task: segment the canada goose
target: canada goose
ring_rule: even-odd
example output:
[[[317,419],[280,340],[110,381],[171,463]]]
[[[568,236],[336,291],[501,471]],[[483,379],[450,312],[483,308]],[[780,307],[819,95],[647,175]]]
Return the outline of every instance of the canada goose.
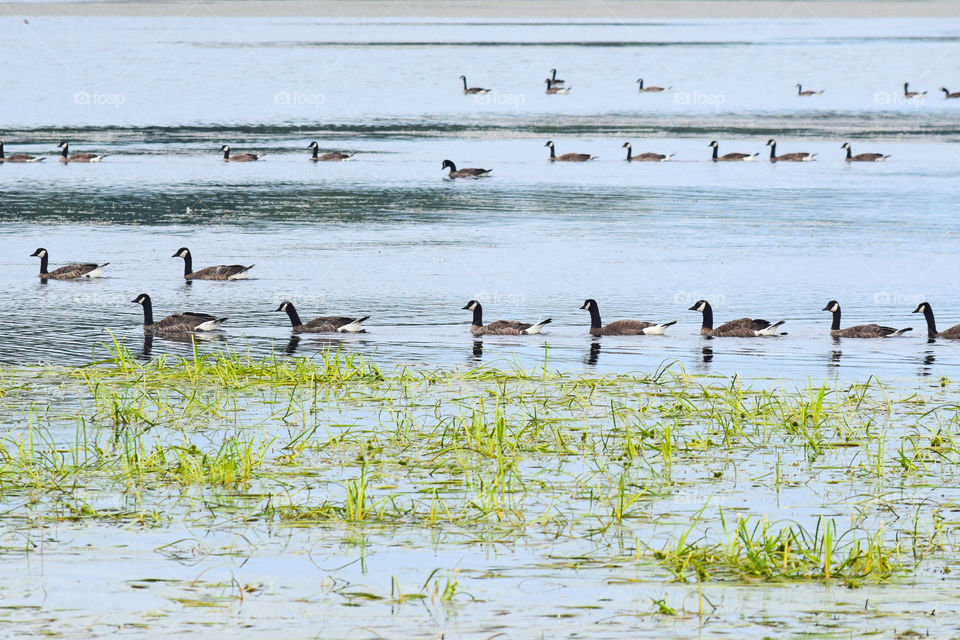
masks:
[[[312,155],[311,160],[315,162],[320,161],[341,161],[346,160],[352,157],[352,155],[337,152],[327,153],[319,155],[319,147],[318,142],[314,141],[309,144],[307,149],[312,149]]]
[[[459,178],[471,178],[486,177],[490,174],[492,170],[477,168],[465,168],[458,170],[453,162],[449,160],[444,160],[442,164],[442,170],[449,168],[450,170],[448,177],[452,179]]]
[[[247,162],[259,160],[263,154],[255,153],[241,153],[231,156],[230,153],[230,147],[224,143],[220,149],[223,153],[223,160],[230,162]]]
[[[182,247],[175,252],[172,257],[177,258],[182,258],[184,261],[184,278],[188,280],[232,280],[245,279],[248,277],[248,273],[255,265],[246,266],[240,265],[219,265],[207,267],[194,272],[192,269],[192,256],[190,251],[187,247]]]
[[[661,92],[668,91],[671,87],[647,86],[645,88],[643,79],[639,79],[635,81],[638,85],[638,92]]]
[[[4,146],[2,141],[0,141],[0,162],[23,163],[30,163],[42,161],[45,159],[44,158],[21,153],[8,156],[5,156],[4,151]]]
[[[806,91],[802,90],[801,84],[795,84],[798,91],[798,96],[804,97],[822,95],[824,90],[808,90]]]
[[[90,163],[99,162],[107,156],[98,154],[88,153],[69,155],[68,144],[66,141],[61,141],[58,146],[61,150],[60,161],[65,163],[74,162]]]
[[[765,145],[770,147],[770,162],[807,162],[812,161],[817,154],[812,154],[804,152],[797,152],[776,156],[776,143],[774,139],[770,139]]]
[[[891,156],[878,153],[864,153],[853,155],[850,143],[844,143],[841,148],[846,150],[846,155],[845,160],[848,162],[881,162],[890,157]]]
[[[953,99],[960,98],[960,91],[956,92],[950,92],[946,87],[941,87],[941,91],[943,91],[945,95],[945,99]]]
[[[310,320],[306,323],[302,322],[297,311],[292,303],[284,300],[275,311],[285,311],[290,319],[294,333],[331,333],[335,332],[346,333],[366,333],[361,324],[371,316],[356,318],[335,316],[319,317]]]
[[[171,315],[155,323],[153,319],[152,302],[150,297],[147,293],[142,293],[130,302],[143,305],[144,323],[144,331],[160,333],[183,333],[195,331],[211,331],[219,329],[220,325],[228,318],[216,318],[208,314],[188,312]]]
[[[650,152],[642,153],[636,156],[632,156],[632,148],[630,142],[626,142],[621,146],[627,149],[626,161],[631,162],[664,162],[672,158],[674,154],[667,155]]]
[[[927,92],[926,91],[918,92],[913,91],[909,91],[909,83],[905,81],[904,86],[904,97],[909,98],[907,99],[925,96]]]
[[[773,336],[778,335],[776,329],[786,321],[782,320],[772,324],[768,321],[761,319],[742,318],[730,321],[714,329],[713,324],[713,314],[711,305],[705,300],[698,300],[689,310],[701,312],[703,315],[701,335],[715,337],[750,337]]]
[[[668,327],[674,325],[678,321],[673,321],[665,323],[657,323],[633,320],[618,320],[603,326],[601,320],[597,303],[594,299],[587,299],[580,308],[589,311],[591,318],[591,325],[589,333],[594,336],[602,336],[606,335],[619,336],[654,335],[663,335]]]
[[[539,334],[544,326],[552,321],[551,317],[533,324],[499,320],[484,326],[482,320],[482,305],[476,300],[471,300],[461,309],[473,311],[473,318],[470,331],[473,336],[488,335],[508,335],[513,336]]]
[[[490,93],[490,90],[488,89],[476,87],[467,87],[467,81],[464,75],[461,75],[460,78],[463,83],[463,94],[485,94]]]
[[[928,337],[931,341],[936,338],[951,339],[960,339],[960,323],[940,332],[937,331],[933,312],[929,302],[921,302],[918,306],[912,313],[923,313],[926,320],[928,332]]]
[[[545,93],[552,95],[561,94],[565,95],[570,93],[571,89],[567,87],[561,87],[553,86],[552,82],[549,78],[545,80],[546,85]]]
[[[552,85],[557,86],[561,86],[565,84],[565,81],[561,79],[557,79],[556,76],[557,70],[554,68],[550,70],[551,76],[550,80]]]
[[[834,337],[861,338],[880,338],[898,336],[904,333],[912,330],[912,328],[897,329],[876,324],[862,325],[858,325],[842,329],[840,328],[841,314],[840,306],[837,301],[832,300],[824,307],[823,311],[830,311],[833,315],[832,326],[831,324],[830,335]]]
[[[40,271],[39,275],[41,279],[55,279],[59,280],[72,279],[84,277],[89,278],[100,277],[104,268],[109,264],[109,262],[98,265],[93,263],[81,264],[71,264],[60,267],[51,272],[47,272],[48,266],[48,251],[44,248],[38,248],[30,257],[40,257]]]
[[[708,146],[713,148],[712,159],[715,162],[721,161],[728,162],[746,162],[756,160],[758,153],[750,154],[732,152],[718,157],[718,143],[715,139]]]
[[[583,162],[595,159],[595,156],[591,156],[590,154],[572,153],[567,153],[556,157],[554,144],[552,141],[548,141],[545,146],[550,148],[550,156],[549,160],[552,162],[556,161],[565,162]]]

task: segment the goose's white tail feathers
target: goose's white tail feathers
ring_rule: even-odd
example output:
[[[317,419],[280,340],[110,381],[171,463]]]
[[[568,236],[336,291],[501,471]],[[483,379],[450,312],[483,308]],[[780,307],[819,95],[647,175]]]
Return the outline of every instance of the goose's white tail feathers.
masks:
[[[648,327],[643,330],[643,335],[664,335],[667,328],[677,323],[677,321],[671,321],[671,322],[655,324],[655,325]]]
[[[362,332],[363,330],[362,323],[367,320],[371,316],[364,316],[366,317],[359,318],[348,324],[342,326],[336,331],[347,333]]]
[[[778,335],[776,329],[785,323],[785,320],[781,320],[777,322],[772,324],[768,327],[764,329],[756,331],[755,334],[758,336],[773,336]]]
[[[912,328],[911,327],[907,327],[896,331],[888,336],[890,337],[894,337],[899,336],[903,334],[912,330]]]
[[[544,320],[540,320],[536,323],[523,332],[528,335],[539,334],[544,326],[552,322],[552,318],[548,318]]]
[[[97,267],[84,275],[84,277],[90,278],[94,278],[101,277],[103,272],[104,268],[111,263],[107,262]]]
[[[744,161],[748,161],[747,162],[756,160],[759,154],[755,153],[744,159]]]
[[[219,329],[221,324],[227,320],[227,318],[221,318],[209,321],[200,324],[195,327],[194,331],[214,331]]]
[[[247,279],[250,271],[255,265],[250,265],[242,271],[238,273],[228,277],[228,280],[232,280]]]

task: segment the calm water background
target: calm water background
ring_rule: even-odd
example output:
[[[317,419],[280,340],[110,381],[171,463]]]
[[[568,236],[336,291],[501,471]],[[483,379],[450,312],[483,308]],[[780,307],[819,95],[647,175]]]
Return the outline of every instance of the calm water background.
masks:
[[[441,365],[520,360],[554,366],[618,371],[651,369],[664,360],[679,360],[692,370],[800,379],[876,373],[885,378],[948,373],[960,345],[926,344],[922,318],[909,314],[919,301],[930,300],[944,329],[960,319],[956,258],[960,101],[942,99],[941,85],[960,91],[957,20],[910,20],[583,22],[261,19],[213,18],[44,18],[0,21],[0,37],[24,66],[5,80],[0,131],[8,151],[50,155],[41,164],[0,166],[0,313],[7,321],[0,343],[2,363],[81,363],[112,331],[136,351],[186,353],[188,345],[157,339],[144,351],[135,294],[149,292],[159,315],[191,309],[230,317],[223,336],[231,348],[263,353],[273,348],[312,354],[331,342],[307,337],[291,347],[285,317],[272,311],[282,299],[294,300],[304,317],[327,313],[372,315],[367,336],[332,339],[382,362]],[[690,304],[701,296],[712,301],[718,322],[747,315],[788,321],[783,339],[704,341]],[[464,302],[480,298],[488,320],[554,318],[544,338],[484,340],[481,353],[468,334]],[[604,319],[680,320],[665,338],[590,340],[587,316],[578,308],[587,296],[598,299]],[[845,325],[873,321],[916,328],[903,339],[836,343],[828,337],[829,314],[819,311],[830,298],[841,300]],[[193,249],[195,264],[256,263],[250,282],[184,284],[173,251],[183,244]],[[40,245],[50,250],[53,266],[71,261],[111,261],[102,281],[37,283],[38,261],[27,256]],[[777,137],[779,153],[800,150],[819,153],[812,164],[711,164],[707,142],[719,138],[722,151],[765,152],[766,138]],[[439,167],[443,159],[494,169],[490,180],[445,182]],[[61,166],[54,156],[59,139],[71,140],[71,151],[109,153],[103,164]],[[628,165],[620,145],[629,139],[636,150],[676,154],[671,163]],[[357,153],[351,162],[312,164],[305,146],[315,138],[323,148]],[[216,150],[223,143],[268,154],[261,163],[225,164]],[[592,152],[598,161],[569,165],[547,163],[546,139],[564,151]],[[858,152],[891,153],[888,163],[846,166],[840,145],[848,140]],[[541,80],[553,66],[574,90],[567,96],[544,96]],[[674,88],[664,95],[638,95],[635,78]],[[495,93],[478,97],[461,95],[458,75]],[[923,102],[899,98],[903,81],[930,92]],[[802,100],[794,94],[797,81],[826,93]]]

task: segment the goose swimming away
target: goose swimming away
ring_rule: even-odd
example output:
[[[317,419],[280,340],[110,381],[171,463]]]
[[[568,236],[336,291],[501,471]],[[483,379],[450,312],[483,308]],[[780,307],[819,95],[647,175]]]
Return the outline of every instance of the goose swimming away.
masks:
[[[804,152],[797,152],[780,155],[776,155],[776,143],[774,139],[770,139],[765,145],[770,147],[770,162],[809,162],[814,160],[814,158],[817,154],[812,154]]]
[[[751,154],[732,152],[718,157],[718,143],[715,139],[708,146],[713,148],[712,157],[713,162],[744,162],[755,161],[759,154],[755,153]]]
[[[357,318],[336,316],[317,317],[305,323],[301,321],[297,311],[292,303],[284,300],[276,310],[278,312],[286,312],[291,322],[294,333],[366,333],[361,324],[371,316],[366,316]]]
[[[0,141],[0,162],[21,163],[31,163],[43,161],[45,158],[22,153],[14,154],[6,156],[4,152],[4,145],[2,141]]]
[[[83,153],[70,155],[68,149],[68,144],[65,140],[59,143],[58,148],[61,149],[60,157],[60,161],[64,163],[76,162],[85,163],[92,163],[99,162],[108,155],[104,155],[91,153]]]
[[[239,153],[231,156],[231,151],[229,145],[223,144],[220,150],[223,154],[223,160],[229,162],[247,162],[259,160],[263,155],[258,153]]]
[[[444,160],[442,164],[442,170],[449,168],[450,170],[448,177],[452,179],[461,178],[476,178],[489,176],[492,170],[477,168],[469,168],[457,169],[455,164],[449,160]]]
[[[649,152],[642,153],[635,156],[632,155],[632,147],[630,142],[626,142],[621,146],[627,149],[626,162],[663,162],[667,161],[675,155],[673,154],[667,155]]]
[[[473,317],[470,331],[474,336],[487,335],[504,335],[515,336],[539,334],[544,326],[552,322],[551,318],[532,323],[499,320],[483,326],[482,315],[482,305],[476,300],[471,300],[461,309],[473,311]]]
[[[555,153],[554,143],[549,141],[544,145],[550,149],[550,156],[549,160],[552,162],[558,161],[563,162],[583,162],[595,159],[597,158],[589,154],[575,153],[568,153],[558,156]]]
[[[463,83],[463,94],[485,94],[490,93],[490,90],[488,89],[476,87],[468,87],[466,78],[464,75],[459,76]]]
[[[545,80],[546,86],[545,93],[551,95],[564,94],[569,94],[571,89],[567,87],[556,87],[549,78]]]
[[[895,337],[912,330],[910,327],[900,329],[874,324],[852,326],[844,329],[840,329],[841,315],[841,308],[837,301],[832,300],[824,307],[823,311],[828,311],[834,314],[830,331],[830,335],[834,337],[859,338],[876,338]]]
[[[960,339],[960,324],[955,325],[943,331],[937,332],[934,315],[931,307],[928,302],[921,302],[918,306],[912,313],[923,313],[927,324],[928,333],[928,337],[931,341],[937,338],[950,339]]]
[[[189,312],[174,314],[154,323],[151,297],[147,293],[142,293],[130,302],[142,305],[144,318],[144,331],[154,333],[184,333],[196,331],[213,331],[219,329],[220,325],[228,318],[217,318],[208,314]]]
[[[48,266],[48,251],[44,248],[38,248],[30,257],[40,257],[40,270],[39,277],[44,280],[49,279],[63,280],[81,278],[91,278],[100,277],[104,268],[111,263],[107,262],[99,265],[94,263],[71,264],[60,267],[51,272],[47,272]]]
[[[742,318],[730,321],[713,329],[713,313],[711,305],[705,300],[699,300],[688,310],[701,312],[703,316],[701,335],[713,337],[760,337],[782,335],[775,330],[786,322],[783,320],[774,323],[761,319]]]
[[[319,153],[319,146],[317,142],[313,140],[307,148],[312,150],[311,160],[315,162],[320,161],[343,161],[352,157],[352,155],[337,152],[325,153],[321,155]]]
[[[909,99],[918,97],[925,96],[927,92],[926,91],[918,92],[909,90],[909,83],[905,81],[904,86],[904,97]]]
[[[678,321],[662,323],[632,320],[618,320],[603,326],[601,320],[597,303],[594,299],[587,299],[580,308],[589,311],[591,318],[591,325],[589,333],[594,336],[626,336],[649,335],[664,335],[667,328],[673,325]]]
[[[182,258],[184,261],[184,278],[188,280],[220,280],[218,281],[247,279],[248,273],[255,265],[244,266],[242,265],[219,265],[203,268],[197,271],[193,271],[192,266],[192,255],[189,249],[185,247],[182,247],[173,254],[173,258]]]
[[[557,71],[555,68],[550,70],[551,76],[550,80],[553,86],[561,86],[565,84],[564,80],[556,78]]]
[[[796,86],[798,93],[797,95],[803,97],[815,96],[822,95],[824,91],[822,90],[803,90],[801,84],[796,84]]]
[[[864,153],[853,155],[851,145],[848,143],[844,143],[841,148],[846,150],[845,162],[882,162],[891,156],[878,153]]]
[[[638,92],[663,92],[668,91],[671,87],[648,86],[644,86],[644,79],[637,79],[636,82],[638,85]]]
[[[941,87],[941,91],[943,91],[945,95],[945,99],[953,99],[960,98],[960,91],[956,92],[950,92],[946,87]]]

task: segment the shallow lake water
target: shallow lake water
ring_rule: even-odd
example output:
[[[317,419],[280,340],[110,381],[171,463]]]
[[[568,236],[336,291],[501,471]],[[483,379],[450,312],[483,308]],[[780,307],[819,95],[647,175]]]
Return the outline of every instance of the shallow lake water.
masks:
[[[188,309],[230,318],[199,350],[319,356],[332,349],[365,357],[385,370],[539,366],[572,374],[649,372],[676,361],[690,373],[741,377],[762,388],[881,379],[903,396],[938,393],[939,378],[954,379],[960,344],[928,341],[917,303],[930,301],[942,330],[960,321],[960,284],[955,276],[960,186],[960,100],[945,100],[939,86],[960,92],[960,20],[911,19],[595,21],[98,18],[0,20],[0,40],[23,61],[4,81],[0,135],[7,152],[49,156],[38,164],[0,164],[0,364],[75,366],[106,355],[112,333],[139,358],[192,354],[191,342],[144,338],[136,294],[150,293],[158,317]],[[712,585],[713,612],[704,627],[696,615],[697,585],[672,583],[662,570],[610,559],[636,535],[666,540],[689,526],[712,493],[698,484],[692,457],[686,475],[623,540],[552,539],[544,529],[487,540],[469,527],[278,527],[245,518],[250,496],[115,496],[98,484],[79,497],[125,514],[156,504],[166,517],[153,524],[69,521],[42,531],[19,519],[6,525],[3,552],[22,572],[5,583],[6,619],[35,634],[98,635],[154,629],[224,635],[245,631],[323,637],[489,637],[499,632],[524,638],[532,627],[543,637],[691,637],[711,631],[732,637],[845,634],[897,627],[956,635],[960,618],[940,574],[955,558],[920,567],[912,584],[868,584],[851,591],[819,584]],[[838,453],[815,464],[798,451],[783,455],[800,468],[785,501],[766,484],[781,459],[753,459],[747,446],[726,462],[762,468],[745,483],[722,481],[708,518],[717,530],[715,505],[809,525],[820,514],[847,518],[868,492],[897,503],[897,520],[915,503],[954,514],[957,496],[932,479],[866,488],[837,469],[863,460]],[[785,337],[705,340],[691,304],[702,297],[712,302],[717,322],[747,316],[785,321]],[[371,315],[364,335],[292,338],[286,315],[274,311],[282,300],[293,300],[301,315]],[[585,298],[597,299],[603,319],[677,320],[664,337],[591,339]],[[481,300],[486,320],[553,318],[542,336],[471,338],[466,301]],[[845,325],[875,322],[914,330],[896,339],[835,341],[824,304],[839,299]],[[101,280],[40,283],[35,248],[48,248],[52,267],[75,261],[110,262]],[[184,282],[176,248],[190,247],[196,265],[256,264],[245,282]],[[68,442],[86,402],[52,388],[37,392],[36,403],[53,406],[51,440]],[[394,589],[419,590],[436,567],[444,579],[456,569],[466,590],[451,605],[396,599]],[[319,421],[370,425],[376,409],[328,406]],[[70,140],[71,151],[110,154],[102,163],[61,165],[55,157],[59,140]],[[483,180],[445,181],[441,161],[494,170]],[[709,141],[720,140],[720,151],[759,153],[754,163],[710,163]],[[816,152],[815,163],[767,163],[769,138],[778,139],[778,153]],[[885,163],[844,163],[841,143],[891,156]],[[668,163],[624,163],[626,140],[641,151],[675,154]],[[558,149],[598,155],[591,163],[549,163],[547,139]],[[23,405],[3,407],[3,427],[12,442],[25,421]],[[573,90],[569,95],[545,96],[541,80],[552,66]],[[307,146],[356,154],[344,163],[311,163]],[[266,153],[254,163],[223,163],[218,148]],[[656,599],[684,609],[679,618],[650,613]],[[664,94],[638,94],[635,79],[672,88]],[[463,96],[460,75],[494,93]],[[203,519],[181,503],[218,502]],[[902,82],[928,95],[904,101]],[[825,94],[800,99],[796,82]],[[16,552],[27,540],[50,555]],[[912,419],[889,426],[895,434],[916,427]],[[3,502],[18,519],[19,496]]]

